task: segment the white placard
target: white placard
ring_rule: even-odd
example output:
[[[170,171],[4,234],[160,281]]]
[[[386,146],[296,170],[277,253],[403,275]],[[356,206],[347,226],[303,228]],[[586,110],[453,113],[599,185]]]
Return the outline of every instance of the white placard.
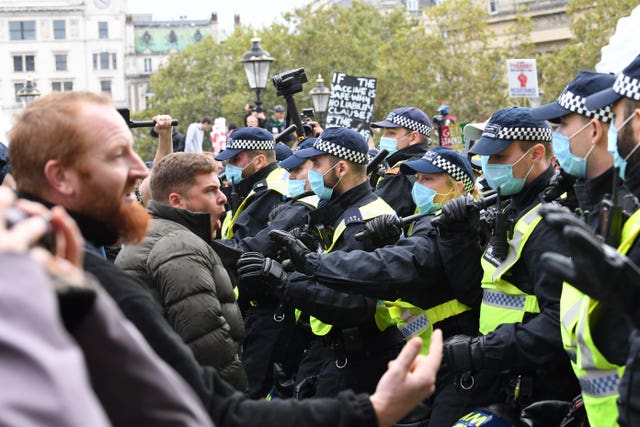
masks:
[[[507,74],[510,97],[533,98],[539,97],[538,83],[536,61],[535,59],[509,59],[507,62]]]

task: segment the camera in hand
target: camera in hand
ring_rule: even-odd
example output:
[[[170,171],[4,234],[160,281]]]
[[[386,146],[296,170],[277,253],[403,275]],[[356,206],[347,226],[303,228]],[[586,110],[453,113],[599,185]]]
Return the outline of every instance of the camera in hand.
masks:
[[[305,137],[314,137],[314,130],[313,126],[308,123],[314,119],[314,108],[303,108],[301,115],[301,119],[303,123],[302,125]]]
[[[6,228],[10,229],[20,222],[30,217],[30,215],[16,206],[10,206],[6,209],[5,214]],[[48,225],[47,231],[35,245],[40,246],[55,254],[56,243],[55,242],[55,235],[49,224],[49,219],[45,216],[40,216]]]
[[[277,92],[276,95],[286,97],[303,91],[302,85],[308,81],[304,68],[297,68],[299,69],[290,70],[273,76],[272,80]]]

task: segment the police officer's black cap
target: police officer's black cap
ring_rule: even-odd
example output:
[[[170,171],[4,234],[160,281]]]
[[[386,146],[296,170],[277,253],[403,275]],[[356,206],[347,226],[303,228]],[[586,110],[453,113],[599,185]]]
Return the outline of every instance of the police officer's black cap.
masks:
[[[388,114],[385,120],[370,124],[372,128],[396,128],[400,127],[416,131],[421,134],[427,136],[431,135],[432,131],[432,124],[427,115],[421,110],[415,107],[403,107],[394,110]]]
[[[316,140],[312,148],[307,148],[296,153],[297,157],[308,158],[327,154],[358,164],[367,164],[368,160],[368,146],[364,136],[351,128],[333,127],[325,130]]]
[[[298,154],[300,151],[308,148],[312,148],[314,143],[316,142],[316,138],[306,138],[298,144],[297,148],[292,154],[292,155],[283,160],[279,162],[280,167],[290,170],[294,169],[306,161],[309,158],[300,157]]]
[[[227,145],[226,149],[220,152],[214,159],[221,161],[230,159],[245,150],[274,150],[275,146],[274,138],[272,134],[264,129],[256,127],[244,127],[234,131]]]
[[[555,102],[531,109],[531,114],[534,119],[546,120],[554,123],[558,123],[562,117],[572,113],[576,113],[589,118],[595,118],[606,123],[613,121],[613,114],[609,105],[591,110],[586,105],[586,98],[598,92],[611,87],[616,79],[614,75],[584,71],[581,71],[566,87]]]
[[[616,78],[611,87],[605,89],[586,98],[586,106],[591,109],[602,108],[613,104],[623,97],[627,97],[636,101],[640,101],[640,55],[638,55]]]
[[[456,181],[463,182],[465,192],[471,192],[474,187],[474,176],[471,164],[465,156],[453,150],[442,147],[435,147],[425,153],[423,157],[417,160],[408,161],[400,165],[401,172],[407,174],[415,174],[416,172],[425,173],[447,173]]]
[[[495,155],[506,149],[509,145],[515,141],[550,142],[552,138],[552,131],[544,120],[537,120],[532,117],[530,113],[530,109],[525,107],[513,107],[500,110],[492,115],[485,126],[482,135],[469,151],[470,154],[489,155]]]

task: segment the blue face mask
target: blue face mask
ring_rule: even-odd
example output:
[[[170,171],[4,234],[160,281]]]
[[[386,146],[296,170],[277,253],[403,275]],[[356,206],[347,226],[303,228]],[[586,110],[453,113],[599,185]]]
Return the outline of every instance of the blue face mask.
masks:
[[[290,197],[294,197],[297,196],[305,191],[305,186],[307,181],[303,179],[302,180],[298,179],[289,179],[288,183],[289,195]]]
[[[238,184],[244,179],[242,176],[243,171],[257,159],[257,157],[255,157],[243,168],[227,163],[225,167],[225,172],[226,178],[229,183]]]
[[[229,183],[236,184],[240,183],[243,179],[242,175],[243,169],[237,166],[227,163],[225,167],[225,172],[226,178]]]
[[[412,198],[417,207],[420,214],[424,214],[432,212],[437,210],[442,207],[441,203],[433,203],[434,197],[438,194],[436,191],[417,182],[415,182],[412,189]]]
[[[482,168],[485,177],[491,188],[496,190],[500,187],[502,195],[511,195],[519,193],[524,186],[526,179],[533,168],[533,163],[526,175],[522,178],[515,178],[513,175],[513,165],[517,164],[531,149],[526,152],[517,160],[512,164],[488,164],[489,156],[485,155],[481,156]]]
[[[333,190],[338,184],[342,178],[342,176],[333,187],[329,188],[324,185],[324,176],[328,173],[338,165],[337,163],[323,174],[313,170],[309,170],[308,175],[308,179],[312,190],[320,199],[324,200],[328,200],[332,197]]]
[[[590,121],[588,123],[572,135],[573,136],[568,137],[557,132],[553,132],[553,137],[552,141],[554,153],[562,169],[567,173],[573,176],[582,178],[586,177],[586,169],[587,159],[595,147],[593,144],[586,154],[584,158],[577,156],[570,151],[570,140],[592,124]]]
[[[380,138],[379,148],[380,150],[384,149],[388,150],[389,154],[387,155],[391,155],[397,151],[397,147],[398,141],[396,138],[384,137],[384,136]]]
[[[631,115],[621,124],[620,128],[616,128],[615,123],[611,123],[609,127],[608,134],[608,149],[609,153],[613,156],[614,162],[614,167],[619,168],[619,175],[621,179],[624,179],[625,175],[627,160],[633,153],[637,147],[637,145],[624,159],[619,155],[617,147],[618,131],[624,127],[635,115]]]

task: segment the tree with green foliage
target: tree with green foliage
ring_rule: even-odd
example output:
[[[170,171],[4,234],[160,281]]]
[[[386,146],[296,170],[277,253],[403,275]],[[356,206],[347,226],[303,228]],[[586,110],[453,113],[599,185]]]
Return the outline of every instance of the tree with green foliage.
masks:
[[[567,12],[571,18],[572,22],[570,27],[574,37],[568,44],[555,52],[538,56],[538,67],[540,75],[540,84],[547,98],[546,102],[550,102],[558,96],[566,85],[572,80],[579,71],[586,70],[593,71],[600,58],[600,51],[609,41],[615,30],[618,20],[623,17],[630,15],[631,11],[638,5],[637,1],[631,0],[570,0],[567,6]]]

